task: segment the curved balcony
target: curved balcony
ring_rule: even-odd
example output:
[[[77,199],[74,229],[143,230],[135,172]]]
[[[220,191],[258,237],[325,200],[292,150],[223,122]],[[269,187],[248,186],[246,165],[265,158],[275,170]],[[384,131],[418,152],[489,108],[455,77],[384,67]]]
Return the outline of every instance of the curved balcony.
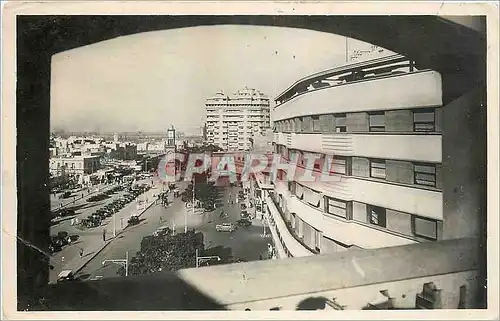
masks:
[[[284,247],[291,257],[298,257],[314,255],[319,253],[317,251],[309,247],[300,239],[286,222],[284,214],[278,204],[272,193],[268,193],[270,194],[266,199],[266,203],[269,209],[269,214],[271,216],[276,228],[279,235],[278,240],[274,239],[274,243],[280,243]]]
[[[434,107],[442,105],[442,92],[441,75],[437,72],[429,70],[425,70],[404,74],[398,74],[381,78],[362,80],[314,90],[301,94],[275,107],[273,114],[273,120],[278,121],[296,117],[324,114],[363,111],[374,111]]]
[[[323,181],[318,177],[316,181],[307,181],[301,180],[299,175],[294,179],[299,183],[326,196],[346,201],[353,201],[378,206],[396,211],[412,214],[436,220],[443,220],[443,192],[433,189],[426,189],[412,185],[407,185],[371,178],[367,178],[339,175],[330,175],[331,181]],[[289,195],[288,188],[282,184],[276,183],[276,191],[284,196]],[[297,167],[296,173],[300,173],[304,169]],[[391,195],[397,195],[397,197],[391,197]]]
[[[406,237],[400,236],[360,224],[354,221],[349,221],[327,215],[320,209],[308,205],[292,196],[289,201],[289,209],[304,222],[316,229],[320,230],[324,236],[349,246],[354,246],[366,249],[371,249],[396,246],[415,243],[417,242]]]
[[[439,134],[428,134],[424,135],[416,133],[347,133],[283,133],[282,132],[274,134],[274,143],[285,146],[289,149],[293,149],[318,153],[343,156],[353,156],[426,162],[431,162],[442,163],[442,136]]]

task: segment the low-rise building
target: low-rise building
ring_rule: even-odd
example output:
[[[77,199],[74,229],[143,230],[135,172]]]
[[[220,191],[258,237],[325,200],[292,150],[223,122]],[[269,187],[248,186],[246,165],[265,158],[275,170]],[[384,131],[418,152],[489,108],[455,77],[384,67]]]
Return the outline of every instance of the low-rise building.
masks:
[[[52,177],[72,177],[76,181],[84,181],[84,177],[92,174],[96,172],[100,169],[100,156],[74,156],[72,157],[57,157],[49,159],[49,170]]]

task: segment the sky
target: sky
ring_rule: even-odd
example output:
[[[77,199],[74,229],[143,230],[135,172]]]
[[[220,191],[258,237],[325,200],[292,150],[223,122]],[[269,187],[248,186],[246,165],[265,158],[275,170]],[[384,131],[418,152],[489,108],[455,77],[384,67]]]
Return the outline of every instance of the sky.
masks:
[[[345,37],[314,31],[288,28],[226,25],[228,26],[204,26],[143,33],[116,38],[56,54],[52,58],[51,102],[51,130],[118,132],[132,131],[153,132],[165,131],[172,125],[187,134],[198,134],[205,119],[205,100],[220,89],[229,94],[246,86],[260,90],[272,99],[300,78],[316,72],[335,67],[345,63]],[[350,38],[348,48],[368,46],[369,45]]]

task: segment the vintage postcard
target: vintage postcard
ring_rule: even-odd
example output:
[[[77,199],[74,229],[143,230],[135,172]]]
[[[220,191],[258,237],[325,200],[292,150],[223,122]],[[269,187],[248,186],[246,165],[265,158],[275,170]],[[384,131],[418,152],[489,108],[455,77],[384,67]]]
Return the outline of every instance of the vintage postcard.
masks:
[[[167,318],[216,319],[498,319],[498,3],[489,2],[461,3],[429,2],[231,2],[99,1],[31,2],[2,2],[2,273],[3,315],[9,319],[163,319]]]

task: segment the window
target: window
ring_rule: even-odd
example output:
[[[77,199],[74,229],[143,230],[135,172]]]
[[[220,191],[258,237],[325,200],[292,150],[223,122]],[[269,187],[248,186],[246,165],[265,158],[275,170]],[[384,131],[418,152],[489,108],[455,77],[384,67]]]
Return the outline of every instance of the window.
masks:
[[[437,221],[434,220],[421,217],[413,216],[412,218],[412,222],[413,232],[415,236],[423,237],[428,239],[437,240]]]
[[[326,211],[327,213],[347,219],[347,203],[343,201],[327,197],[326,200],[327,200],[326,205]]]
[[[414,183],[418,185],[422,185],[434,187],[436,186],[436,168],[434,164],[414,164]]]
[[[346,175],[346,160],[347,159],[343,158],[334,157],[332,161],[332,168],[333,172],[338,174],[342,174]]]
[[[312,124],[313,130],[314,132],[318,132],[321,131],[320,117],[318,116],[312,116]]]
[[[417,110],[413,112],[414,130],[416,132],[431,132],[435,131],[435,111],[433,110]]]
[[[372,132],[381,132],[385,131],[385,113],[383,112],[378,112],[376,113],[370,113],[369,116],[369,131]]]
[[[370,160],[370,175],[371,177],[385,179],[386,177],[386,167],[385,160]]]
[[[296,132],[301,132],[302,130],[302,118],[298,117],[299,118],[295,118],[295,124]]]
[[[338,114],[334,115],[335,119],[335,132],[345,132],[347,131],[346,122],[346,115],[345,113],[343,114]]]
[[[321,198],[320,193],[315,191],[308,188],[304,188],[304,199],[307,203],[311,205],[311,206],[318,207],[320,206],[320,200]]]
[[[386,227],[386,210],[383,208],[371,205],[367,205],[368,215],[368,220],[371,224],[383,227]]]

